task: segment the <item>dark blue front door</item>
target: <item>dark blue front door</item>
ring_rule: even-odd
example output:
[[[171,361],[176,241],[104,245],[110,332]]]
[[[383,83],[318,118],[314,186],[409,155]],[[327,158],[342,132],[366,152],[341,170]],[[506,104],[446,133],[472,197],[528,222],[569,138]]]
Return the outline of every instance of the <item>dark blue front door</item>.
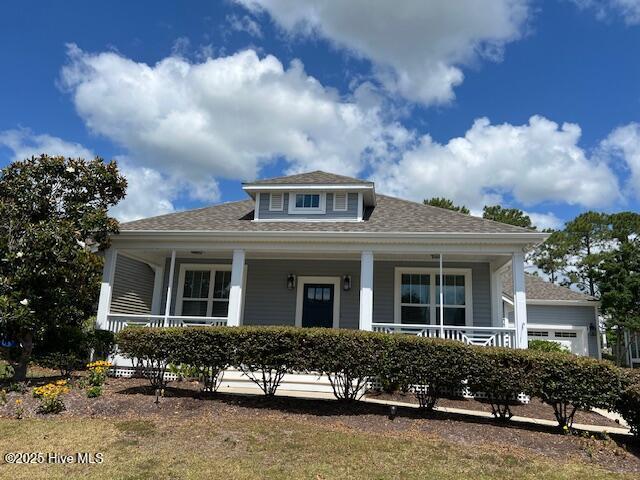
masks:
[[[324,327],[329,328],[333,327],[334,284],[304,284],[304,290],[302,324],[303,327]]]

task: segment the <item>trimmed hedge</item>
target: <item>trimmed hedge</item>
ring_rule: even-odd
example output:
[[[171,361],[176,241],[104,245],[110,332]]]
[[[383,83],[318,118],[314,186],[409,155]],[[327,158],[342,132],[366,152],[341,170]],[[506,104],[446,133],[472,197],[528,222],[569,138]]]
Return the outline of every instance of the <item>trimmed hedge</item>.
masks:
[[[368,382],[376,379],[386,388],[413,389],[421,408],[432,410],[441,396],[459,390],[465,381],[473,393],[482,392],[491,403],[495,418],[507,419],[511,417],[510,403],[521,393],[539,397],[553,408],[559,427],[564,431],[571,430],[576,409],[599,407],[610,409],[617,408],[632,426],[636,434],[640,434],[640,376],[635,380],[611,363],[571,354],[468,346],[460,342],[350,330],[304,329],[289,327],[194,327],[154,328],[127,327],[117,335],[117,341],[120,352],[134,361],[155,388],[165,387],[165,371],[169,363],[187,365],[196,369],[206,390],[216,391],[226,368],[236,367],[261,388],[265,395],[274,395],[285,374],[293,372],[322,374],[328,378],[336,398],[352,402],[363,395]]]

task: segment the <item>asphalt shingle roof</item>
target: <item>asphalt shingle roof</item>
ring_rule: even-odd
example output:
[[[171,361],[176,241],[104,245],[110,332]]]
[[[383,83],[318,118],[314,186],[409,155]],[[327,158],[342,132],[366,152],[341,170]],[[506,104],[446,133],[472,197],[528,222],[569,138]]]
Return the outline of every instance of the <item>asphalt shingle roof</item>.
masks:
[[[346,185],[356,185],[373,186],[373,182],[321,171],[315,171],[306,173],[271,178],[242,183],[246,186],[281,185],[323,185],[327,184]]]
[[[574,291],[567,287],[559,285],[546,281],[537,275],[525,274],[525,291],[527,300],[541,300],[564,301],[583,301],[587,300],[595,301],[595,299],[589,295]],[[508,269],[503,275],[503,293],[512,298],[513,294],[512,272]]]
[[[288,232],[297,231],[320,232],[373,232],[377,233],[392,232],[423,233],[533,233],[529,230],[496,222],[465,214],[383,195],[376,194],[376,207],[365,208],[363,222],[307,222],[303,221],[291,222],[253,222],[254,202],[250,199],[133,221],[121,224],[121,231],[189,231]]]

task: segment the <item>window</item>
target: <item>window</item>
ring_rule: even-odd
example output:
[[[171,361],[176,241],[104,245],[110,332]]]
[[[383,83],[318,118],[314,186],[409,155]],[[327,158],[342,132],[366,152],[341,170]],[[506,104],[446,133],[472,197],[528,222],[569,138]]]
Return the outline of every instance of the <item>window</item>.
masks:
[[[281,193],[271,193],[270,196],[269,210],[272,211],[282,211],[283,209],[283,194]]]
[[[347,194],[345,193],[335,193],[333,197],[333,210],[336,211],[346,211],[347,209]]]
[[[296,194],[295,208],[319,208],[320,198],[320,194]]]
[[[545,331],[535,331],[529,330],[528,332],[528,336],[531,337],[547,337],[549,336],[549,332]]]
[[[558,332],[554,332],[554,336],[557,338],[577,338],[577,333],[575,332],[568,332],[556,331]]]
[[[177,311],[183,316],[224,317],[228,316],[228,309],[231,274],[230,267],[222,265],[218,266],[183,265],[181,269],[180,279],[181,283],[177,304]]]
[[[407,324],[440,324],[440,277],[438,268],[396,268],[396,297],[395,322]],[[464,326],[472,324],[471,285],[471,271],[467,269],[445,269],[443,276],[444,285],[443,294],[444,325]]]

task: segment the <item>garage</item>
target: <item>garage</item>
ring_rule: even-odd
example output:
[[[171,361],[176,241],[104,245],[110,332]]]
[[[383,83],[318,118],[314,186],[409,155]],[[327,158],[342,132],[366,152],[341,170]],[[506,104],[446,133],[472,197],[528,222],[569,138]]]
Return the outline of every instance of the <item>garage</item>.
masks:
[[[586,327],[563,327],[561,328],[542,325],[528,324],[528,340],[542,340],[556,342],[572,353],[579,355],[588,355],[586,336]]]

